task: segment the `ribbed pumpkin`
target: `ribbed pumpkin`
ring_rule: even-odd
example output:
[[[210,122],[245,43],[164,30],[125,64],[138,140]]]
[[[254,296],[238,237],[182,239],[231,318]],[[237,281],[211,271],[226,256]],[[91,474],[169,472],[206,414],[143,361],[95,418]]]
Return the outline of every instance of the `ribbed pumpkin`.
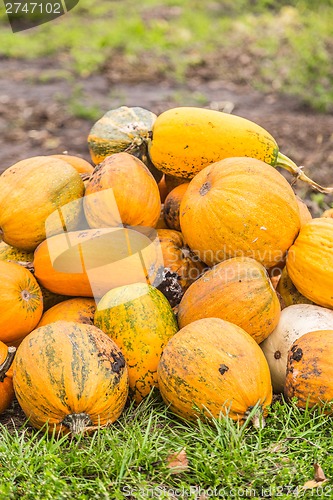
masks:
[[[148,282],[153,283],[163,264],[162,254],[159,244],[144,234],[131,229],[121,228],[106,228],[97,230],[92,229],[65,233],[56,235],[39,245],[35,252],[34,265],[36,278],[46,288],[56,294],[78,297],[101,297],[112,288],[135,282]]]
[[[287,271],[292,281],[300,293],[317,304],[326,307],[333,308],[333,220],[329,218],[316,218],[303,226],[298,237],[293,245],[289,250],[287,260]]]
[[[171,229],[179,231],[181,230],[180,225],[179,215],[180,211],[180,206],[181,202],[189,184],[190,183],[186,183],[178,186],[173,189],[168,195],[165,200],[164,207],[164,216],[167,226]]]
[[[308,222],[312,220],[312,216],[306,204],[300,197],[296,195],[296,199],[298,204],[300,215],[301,227],[307,223]]]
[[[41,290],[33,275],[27,269],[16,263],[0,261],[0,341],[10,345],[18,343],[24,337],[33,330],[38,323],[41,317],[43,308],[43,302]]]
[[[287,251],[294,241],[300,229],[300,219],[297,201],[292,189],[284,177],[272,167],[256,159],[243,157],[226,159],[206,167],[191,181],[181,203],[180,218],[181,229],[186,242],[202,261],[209,265],[216,264],[231,257],[242,256],[252,257],[268,268],[284,260]]]
[[[193,283],[186,292],[180,303],[178,313],[178,320],[180,328],[202,318],[216,317],[231,322],[245,330],[258,343],[262,342],[274,329],[279,321],[280,313],[280,306],[278,298],[266,271],[261,264],[249,258],[238,257],[226,261],[205,272],[202,277]]]
[[[12,377],[12,370],[11,365],[15,356],[16,348],[11,346],[9,347],[2,342],[0,342],[0,414],[4,412],[10,405],[14,398],[14,391]]]
[[[72,321],[85,324],[94,324],[94,315],[96,307],[95,299],[89,298],[84,298],[80,297],[78,298],[69,299],[55,305],[45,312],[37,326],[40,327],[58,321]]]
[[[235,420],[244,420],[255,405],[260,404],[264,409],[272,402],[272,390],[269,370],[267,362],[260,348],[252,338],[243,330],[235,325],[217,318],[208,318],[193,322],[175,334],[164,349],[158,368],[158,382],[160,391],[165,402],[169,405],[171,410],[182,417],[190,419],[194,419],[204,414],[209,418],[218,418],[221,413]]]
[[[150,393],[151,389],[157,385],[157,366],[163,349],[169,340],[178,330],[176,318],[166,298],[154,287],[139,283],[117,288],[110,291],[99,301],[94,320],[96,326],[105,332],[119,347],[124,355],[128,367],[129,377],[130,395],[137,403]]]
[[[285,266],[280,277],[277,287],[277,290],[281,297],[286,307],[297,304],[314,304],[314,302],[308,299],[299,292],[293,283],[288,274],[287,268]]]
[[[19,249],[5,243],[4,241],[0,242],[0,260],[2,261],[25,262],[31,262],[33,261],[34,253]]]
[[[264,353],[270,368],[273,388],[275,393],[279,393],[283,392],[285,383],[288,352],[292,344],[303,335],[311,331],[320,330],[333,329],[333,311],[319,306],[307,304],[298,304],[287,307],[282,311],[278,325],[269,336],[260,346]]]
[[[120,226],[122,224],[128,226],[140,226],[155,227],[160,215],[161,207],[160,195],[157,184],[150,172],[140,160],[127,153],[117,153],[107,158],[97,167],[91,176],[87,185],[84,200],[84,210],[87,221],[92,228]]]
[[[158,229],[157,233],[160,243],[163,257],[164,267],[168,270],[177,275],[177,279],[183,291],[185,291],[202,273],[205,267],[205,266],[189,248],[186,244],[182,235],[180,232],[168,229]]]
[[[147,148],[147,144],[151,134],[153,124],[156,118],[155,114],[141,107],[130,107],[123,106],[106,112],[93,126],[88,137],[88,145],[92,160],[95,164],[99,164],[108,156],[122,152],[127,152],[137,157],[143,161],[149,169],[157,182],[162,178],[162,173],[154,167],[148,155]]]
[[[35,329],[19,346],[13,365],[13,380],[16,397],[31,425],[38,429],[48,422],[50,432],[55,431],[75,434],[101,426],[109,425],[119,417],[124,407],[128,392],[128,375],[124,357],[116,344],[95,326],[60,321]]]
[[[297,398],[297,406],[301,408],[308,408],[325,403],[332,403],[333,399],[333,365],[332,361],[333,357],[333,329],[328,330],[314,331],[307,333],[294,342],[289,351],[287,365],[287,372],[285,386],[285,394],[288,399],[295,397]],[[332,405],[327,407],[327,413],[332,413]]]
[[[60,154],[56,155],[51,155],[54,157],[62,160],[70,164],[78,173],[83,174],[90,174],[94,171],[94,167],[88,162],[82,158],[75,156],[64,154]]]
[[[75,229],[81,214],[82,208],[80,200],[84,192],[84,185],[79,174],[71,165],[57,158],[41,156],[23,160],[4,171],[0,177],[0,230],[4,241],[13,246],[28,251],[32,251],[48,236],[58,233],[63,230],[63,223],[67,225],[67,230]]]
[[[149,146],[149,154],[154,165],[166,174],[178,177],[191,179],[201,170],[212,163],[228,158],[245,156],[258,159],[271,166],[284,168],[319,191],[328,193],[332,193],[332,188],[324,188],[307,177],[302,170],[291,160],[280,152],[275,139],[265,130],[254,122],[238,116],[213,110],[191,107],[180,107],[170,109],[159,115],[153,126],[152,141]]]

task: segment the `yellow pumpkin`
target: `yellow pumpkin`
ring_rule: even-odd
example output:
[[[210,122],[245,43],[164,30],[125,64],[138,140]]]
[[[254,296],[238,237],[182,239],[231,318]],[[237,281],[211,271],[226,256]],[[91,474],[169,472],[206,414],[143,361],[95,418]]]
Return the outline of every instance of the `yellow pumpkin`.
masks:
[[[182,329],[171,338],[163,351],[158,368],[158,384],[163,399],[173,412],[187,419],[195,419],[204,415],[209,419],[213,417],[218,418],[221,414],[226,415],[235,420],[245,420],[254,406],[258,404],[264,409],[272,402],[272,389],[269,368],[266,360],[259,346],[245,331],[235,325],[217,318],[206,318],[194,322]]]
[[[296,195],[296,199],[298,204],[300,215],[301,227],[311,220],[312,220],[312,216],[306,204],[300,197]]]
[[[296,238],[300,228],[300,216],[297,202],[294,192],[284,177],[272,167],[256,159],[243,157],[226,159],[208,166],[192,179],[181,202],[180,211],[180,220],[181,230],[187,243],[203,262],[210,266],[232,257],[245,256],[253,258],[268,268],[272,267],[284,261],[286,253]]]
[[[87,185],[84,198],[84,209],[86,218],[91,228],[125,226],[140,226],[155,227],[160,215],[161,205],[159,190],[156,182],[146,166],[137,158],[127,153],[117,153],[108,157],[96,167],[94,172],[91,176]]]
[[[80,174],[87,174],[91,175],[93,173],[94,169],[94,168],[90,163],[83,159],[79,157],[71,155],[63,154],[60,154],[56,155],[51,155],[54,157],[62,160],[68,163]]]
[[[303,226],[295,242],[289,250],[287,258],[287,270],[290,277],[299,292],[316,304],[326,307],[333,308],[333,219],[329,218],[316,218]]]
[[[0,231],[3,241],[15,247],[28,251],[32,251],[47,237],[62,231],[65,224],[68,231],[76,228],[82,212],[81,198],[84,192],[84,184],[79,174],[71,165],[57,158],[41,156],[21,161],[4,171],[0,177]]]
[[[216,317],[231,322],[245,330],[258,343],[262,342],[274,329],[279,321],[280,313],[280,306],[278,298],[266,271],[262,265],[252,259],[239,257],[230,259],[205,272],[200,278],[191,285],[185,293],[179,305],[178,314],[178,320],[180,328],[202,318]]]

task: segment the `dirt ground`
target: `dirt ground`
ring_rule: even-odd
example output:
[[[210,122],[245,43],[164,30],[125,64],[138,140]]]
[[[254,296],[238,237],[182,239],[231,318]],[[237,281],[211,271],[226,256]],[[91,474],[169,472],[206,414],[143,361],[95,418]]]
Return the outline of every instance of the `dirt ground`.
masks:
[[[161,77],[153,72],[147,75],[147,65],[143,64],[141,73],[126,67],[121,59],[115,58],[102,73],[83,79],[61,77],[63,70],[61,62],[50,59],[23,61],[0,59],[0,172],[19,160],[36,155],[58,153],[64,151],[89,159],[86,138],[94,120],[79,118],[80,112],[73,115],[72,106],[78,107],[82,115],[82,109],[100,109],[102,114],[109,109],[123,105],[144,107],[158,114],[168,108],[181,105],[197,105],[228,111],[255,121],[271,133],[277,141],[282,152],[290,157],[321,185],[333,185],[333,115],[317,113],[307,108],[296,99],[276,93],[262,94],[252,88],[250,79],[245,81],[235,75],[218,75],[199,67],[189,75],[186,84],[180,85]],[[299,194],[309,200],[310,192],[299,181],[296,188]],[[309,201],[310,207],[315,215],[319,207]],[[326,197],[324,203],[331,202],[332,197]]]

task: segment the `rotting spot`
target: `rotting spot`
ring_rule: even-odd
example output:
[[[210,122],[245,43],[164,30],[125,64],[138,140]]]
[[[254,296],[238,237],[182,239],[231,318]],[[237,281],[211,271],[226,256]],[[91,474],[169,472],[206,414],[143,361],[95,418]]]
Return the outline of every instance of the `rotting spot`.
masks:
[[[199,191],[199,193],[202,197],[203,196],[208,193],[211,187],[211,184],[209,182],[205,182],[201,187]]]
[[[297,345],[295,346],[293,346],[291,350],[293,354],[292,353],[291,359],[293,359],[295,361],[300,361],[303,355],[303,353],[302,349],[297,347]]]
[[[229,370],[229,367],[224,364],[221,364],[219,368],[219,371],[221,374],[222,375]]]

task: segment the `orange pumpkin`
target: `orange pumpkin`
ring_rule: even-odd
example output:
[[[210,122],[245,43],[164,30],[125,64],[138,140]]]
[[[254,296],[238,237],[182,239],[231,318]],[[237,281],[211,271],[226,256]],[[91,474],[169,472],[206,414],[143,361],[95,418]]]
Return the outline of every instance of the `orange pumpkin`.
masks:
[[[300,197],[296,195],[296,199],[298,204],[300,215],[301,227],[311,220],[312,220],[312,216],[306,204]]]
[[[16,348],[12,346],[8,347],[2,342],[0,342],[0,414],[4,412],[10,405],[14,398],[14,393],[12,377],[12,370],[11,365],[15,356]]]
[[[333,218],[333,208],[332,208],[330,209],[329,209],[323,212],[323,215],[322,213],[321,217],[328,218]]]
[[[293,245],[289,250],[287,260],[287,270],[290,277],[299,292],[307,298],[319,305],[326,307],[333,308],[333,289],[332,285],[333,281],[333,219],[329,218],[316,218],[303,226],[298,237]]]
[[[232,257],[245,256],[253,258],[269,268],[284,260],[287,251],[294,241],[300,229],[300,216],[297,202],[294,192],[284,177],[272,167],[257,159],[243,157],[239,158],[229,158],[213,164],[205,168],[192,179],[181,203],[180,212],[180,225],[186,242],[202,261],[211,266]]]
[[[37,328],[57,321],[72,321],[85,324],[93,324],[93,320],[96,307],[95,299],[89,298],[83,298],[79,297],[79,298],[68,299],[52,307],[44,313],[37,327]]]
[[[165,180],[165,176],[163,173],[163,176],[161,180],[159,181],[158,186],[160,194],[161,201],[163,204],[168,193],[168,191]]]
[[[94,167],[87,161],[82,158],[75,156],[64,154],[60,154],[56,155],[52,155],[53,157],[58,158],[70,164],[78,173],[83,174],[92,174],[94,170]]]
[[[160,215],[161,207],[159,190],[156,182],[146,166],[137,158],[127,153],[117,153],[108,157],[96,167],[94,172],[91,176],[87,185],[84,200],[84,210],[89,226],[93,228],[106,227],[114,227],[122,225],[131,226],[142,226],[155,227]]]
[[[333,355],[333,330],[323,330],[319,331],[314,331],[304,334],[293,343],[288,353],[287,368],[287,372],[285,384],[285,394],[288,399],[295,397],[297,398],[297,406],[301,408],[310,408],[317,404],[320,405],[327,402],[332,403],[333,397],[333,365],[332,361]],[[332,413],[332,406],[327,406],[327,413]]]
[[[27,269],[16,263],[0,261],[0,340],[5,343],[10,345],[19,343],[21,339],[33,330],[41,318],[43,307],[43,302],[41,290],[35,278]]]
[[[39,429],[47,423],[49,432],[78,433],[110,424],[118,418],[124,407],[128,392],[128,374],[124,358],[120,350],[110,338],[94,326],[64,321],[60,321],[35,329],[19,346],[13,365],[13,380],[16,397],[31,425]]]
[[[235,325],[217,318],[208,318],[196,321],[182,329],[171,338],[164,350],[158,368],[158,384],[163,399],[173,412],[187,419],[195,419],[199,416],[204,415],[208,418],[218,418],[221,413],[235,420],[244,420],[257,403],[265,409],[272,401],[272,389],[269,368],[266,360],[260,348],[252,338],[243,330]]]
[[[130,283],[143,282],[153,283],[162,265],[162,254],[156,241],[148,238],[144,233],[124,228],[105,228],[103,229],[89,229],[85,231],[77,231],[56,235],[39,245],[35,252],[34,263],[36,279],[47,289],[56,294],[78,297],[101,297],[110,289]]]
[[[205,272],[202,277],[193,283],[185,293],[180,303],[178,313],[178,320],[180,328],[202,318],[216,317],[231,322],[245,330],[258,343],[262,342],[274,329],[279,321],[280,313],[280,306],[278,298],[266,271],[262,265],[252,259],[239,257],[228,260]]]
[[[164,207],[164,215],[165,221],[167,225],[170,229],[174,229],[178,231],[181,231],[180,224],[179,216],[180,210],[180,206],[181,202],[189,184],[190,183],[184,183],[174,188],[168,195],[165,200]]]
[[[313,304],[313,302],[301,294],[297,289],[290,278],[286,266],[283,270],[277,286],[277,290],[281,297],[286,307],[293,305],[300,304]]]

